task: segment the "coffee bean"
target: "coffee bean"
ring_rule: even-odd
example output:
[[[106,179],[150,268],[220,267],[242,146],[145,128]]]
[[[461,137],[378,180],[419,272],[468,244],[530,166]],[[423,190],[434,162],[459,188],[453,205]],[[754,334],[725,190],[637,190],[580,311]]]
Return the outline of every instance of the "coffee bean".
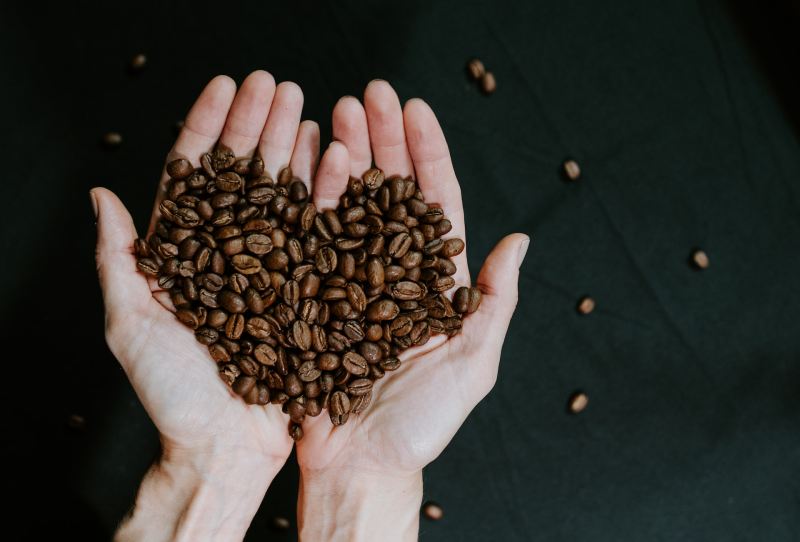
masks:
[[[354,352],[346,352],[342,359],[342,367],[346,369],[351,374],[358,376],[366,376],[368,369],[368,363],[362,356]]]
[[[455,238],[445,241],[439,255],[440,256],[448,258],[453,257],[463,252],[465,245],[462,239]]]
[[[300,378],[303,382],[310,382],[315,380],[321,376],[321,372],[316,366],[315,361],[307,361],[300,365],[298,370],[298,374]]]
[[[390,357],[380,361],[379,364],[384,370],[389,371],[393,371],[399,368],[401,363],[399,359],[395,357]]]
[[[400,311],[400,310],[396,303],[388,299],[380,299],[369,304],[366,310],[366,317],[368,321],[374,322],[378,322],[395,319]]]
[[[480,79],[480,86],[483,93],[487,95],[494,93],[496,89],[496,82],[495,77],[493,73],[486,71]]]
[[[570,413],[577,414],[583,411],[588,405],[588,397],[585,393],[581,392],[576,392],[570,397],[568,406]]]
[[[372,392],[373,384],[372,380],[365,378],[359,378],[348,383],[348,391],[351,396],[358,396],[367,394]]]
[[[297,423],[290,423],[289,434],[293,441],[300,441],[303,437],[303,430],[301,426]],[[289,528],[288,525],[286,527],[280,526],[282,527],[275,527],[281,530],[285,530]]]
[[[461,287],[456,290],[453,299],[453,307],[456,312],[461,313],[466,313],[471,314],[477,310],[481,301],[481,292],[477,288]]]
[[[692,253],[691,260],[693,265],[696,269],[703,270],[708,268],[710,263],[707,255],[704,251],[697,249]]]
[[[311,343],[311,330],[307,323],[301,320],[296,320],[292,325],[292,329],[291,333],[292,339],[297,347],[302,350],[309,350]]]
[[[234,392],[240,395],[244,395],[248,393],[256,384],[256,379],[251,376],[244,375],[237,378],[232,387]]]
[[[247,249],[253,254],[260,256],[266,254],[272,250],[273,246],[272,242],[269,236],[261,233],[253,233],[244,238]]]
[[[382,185],[384,181],[384,173],[380,170],[376,168],[372,168],[366,171],[362,177],[364,184],[368,190],[372,191],[379,189]]]
[[[578,304],[577,309],[580,314],[586,315],[590,313],[594,310],[595,306],[595,302],[590,296],[585,296],[579,300]]]
[[[478,59],[472,59],[467,66],[467,70],[470,78],[477,81],[484,75],[486,71],[484,65],[482,61]]]
[[[428,519],[435,521],[441,520],[443,517],[443,511],[442,507],[438,504],[432,501],[428,501],[422,505],[422,512],[424,516]]]
[[[384,268],[380,259],[373,257],[368,260],[366,270],[366,277],[371,287],[378,287],[383,285],[385,279]]]
[[[346,423],[350,409],[350,402],[347,394],[341,391],[336,391],[331,396],[328,407],[332,423],[336,426]]]
[[[273,348],[267,344],[263,343],[259,343],[254,349],[253,355],[258,362],[267,366],[275,366],[277,359],[277,354]]]
[[[117,132],[109,132],[103,135],[102,141],[105,146],[110,149],[117,147],[122,143],[122,136]]]
[[[301,402],[296,399],[291,399],[287,404],[286,410],[289,415],[291,420],[297,424],[302,423],[305,417],[306,407],[305,409],[305,404]]]
[[[223,290],[218,294],[217,299],[221,307],[227,311],[233,313],[243,313],[247,307],[245,301],[240,295],[228,290]]]

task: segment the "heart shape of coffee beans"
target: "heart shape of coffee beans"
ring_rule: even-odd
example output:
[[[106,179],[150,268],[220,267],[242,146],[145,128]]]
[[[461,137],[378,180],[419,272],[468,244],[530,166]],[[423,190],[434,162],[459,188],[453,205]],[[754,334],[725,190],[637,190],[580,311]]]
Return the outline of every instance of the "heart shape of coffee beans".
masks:
[[[202,155],[199,169],[183,158],[166,165],[170,179],[153,235],[135,242],[138,270],[158,278],[158,285],[169,292],[179,320],[194,330],[197,340],[208,347],[223,380],[249,404],[281,404],[292,420],[288,431],[295,440],[302,438],[302,420],[326,409],[334,426],[346,423],[350,414],[360,414],[371,402],[373,382],[401,365],[397,355],[408,347],[425,344],[433,334],[455,335],[460,331],[463,315],[476,311],[481,299],[479,289],[459,287],[451,300],[444,294],[455,286],[453,257],[464,251],[463,239],[442,239],[453,228],[440,207],[427,203],[413,178],[390,177],[373,167],[360,178],[351,178],[337,209],[319,212],[309,198],[307,187],[286,168],[273,181],[260,158],[237,158],[228,147],[218,144],[213,152]]]

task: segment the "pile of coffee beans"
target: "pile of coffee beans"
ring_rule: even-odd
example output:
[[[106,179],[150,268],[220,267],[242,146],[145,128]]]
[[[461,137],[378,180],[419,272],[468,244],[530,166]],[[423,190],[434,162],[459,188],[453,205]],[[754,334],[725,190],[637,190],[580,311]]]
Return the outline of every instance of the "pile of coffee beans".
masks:
[[[166,166],[170,178],[153,234],[134,243],[140,271],[156,278],[160,287],[169,291],[178,319],[194,330],[198,341],[207,346],[224,381],[249,404],[281,404],[292,420],[288,431],[295,440],[301,439],[304,416],[317,416],[326,408],[333,424],[340,425],[369,406],[374,381],[400,366],[399,353],[409,347],[425,344],[433,334],[457,335],[461,328],[463,315],[476,311],[482,298],[479,289],[458,287],[451,301],[445,293],[455,287],[453,257],[464,251],[463,239],[443,239],[453,227],[439,206],[426,203],[413,178],[387,177],[378,169],[370,169],[360,178],[351,178],[336,210],[318,211],[309,198],[308,187],[287,168],[272,180],[260,158],[238,158],[222,144],[200,158],[201,168],[194,168],[187,159],[176,159]]]

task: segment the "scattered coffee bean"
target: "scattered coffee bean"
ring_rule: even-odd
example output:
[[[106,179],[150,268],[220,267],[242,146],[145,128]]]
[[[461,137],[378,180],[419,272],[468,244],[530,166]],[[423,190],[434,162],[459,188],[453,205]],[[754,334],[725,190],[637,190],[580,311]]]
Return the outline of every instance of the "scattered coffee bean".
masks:
[[[147,57],[143,54],[140,53],[135,55],[130,62],[130,67],[131,71],[136,72],[141,71],[146,65],[147,61]]]
[[[76,414],[71,414],[67,420],[67,424],[70,429],[77,430],[81,430],[85,429],[86,425],[86,421],[84,417],[80,415]]]
[[[568,406],[570,413],[577,414],[581,412],[587,407],[588,403],[588,397],[585,393],[581,392],[576,392],[570,397]]]
[[[115,148],[122,144],[122,137],[120,133],[116,132],[109,132],[103,135],[102,141],[104,145],[108,148]]]
[[[486,71],[480,79],[480,85],[481,89],[484,94],[489,95],[496,91],[496,82],[495,77],[493,73]]]
[[[289,519],[281,516],[274,516],[271,521],[271,526],[274,530],[279,531],[285,531],[289,529],[291,525]]]
[[[476,81],[480,80],[486,72],[484,65],[482,61],[478,59],[472,59],[467,66],[467,70],[470,78]]]
[[[691,260],[693,265],[696,269],[703,270],[708,268],[710,263],[707,254],[702,250],[698,249],[693,252],[691,256]]]
[[[441,520],[443,516],[443,509],[439,504],[432,501],[428,501],[422,505],[422,512],[424,516],[428,519],[435,521]]]
[[[595,308],[595,301],[590,296],[586,296],[581,298],[578,304],[577,309],[580,314],[586,315],[592,312]]]
[[[573,159],[569,159],[564,162],[563,166],[564,174],[567,180],[574,181],[579,180],[581,172],[579,164]]]
[[[219,365],[219,375],[247,404],[280,404],[291,417],[290,434],[295,441],[303,437],[302,422],[306,416],[318,416],[326,408],[333,425],[341,425],[370,406],[374,381],[401,366],[397,355],[406,348],[424,344],[435,333],[454,335],[460,331],[462,317],[477,310],[482,296],[476,288],[459,287],[452,302],[442,293],[454,287],[456,267],[452,259],[464,251],[462,239],[442,239],[453,229],[439,205],[425,203],[415,182],[409,178],[387,177],[375,167],[358,179],[351,179],[337,209],[318,212],[309,199],[308,188],[285,167],[273,181],[260,158],[237,158],[229,148],[220,145],[201,156],[199,169],[182,157],[167,163],[166,170],[171,179],[159,208],[161,216],[150,239],[135,241],[138,270],[156,278],[174,302],[177,318],[189,327]]]

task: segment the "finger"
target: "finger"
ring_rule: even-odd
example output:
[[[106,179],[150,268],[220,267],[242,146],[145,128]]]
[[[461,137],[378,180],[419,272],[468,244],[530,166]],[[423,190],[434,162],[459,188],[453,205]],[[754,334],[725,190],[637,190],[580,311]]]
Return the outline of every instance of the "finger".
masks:
[[[236,156],[252,156],[257,146],[266,122],[275,91],[275,82],[273,76],[266,71],[258,70],[250,74],[244,81],[238,91],[228,113],[224,127],[220,137],[221,142],[231,148]]]
[[[319,158],[320,136],[319,126],[315,121],[307,120],[300,123],[295,144],[290,163],[293,175],[301,179],[311,191],[313,177],[316,170]]]
[[[350,158],[350,175],[360,178],[372,165],[372,158],[366,112],[359,100],[351,96],[345,96],[338,101],[333,110],[332,119],[332,130],[334,139],[340,141],[347,147]],[[346,185],[342,187],[342,193],[346,189]]]
[[[195,167],[199,167],[199,159],[202,154],[211,150],[220,136],[236,92],[235,82],[227,76],[217,76],[207,84],[188,113],[183,127],[173,147],[167,156],[166,163],[177,158],[187,158]],[[159,214],[158,207],[166,192],[167,183],[169,178],[164,167],[157,192],[148,233],[152,231]]]
[[[519,268],[526,254],[530,240],[527,235],[516,233],[504,237],[494,248],[486,259],[476,281],[476,286],[482,293],[482,301],[477,311],[465,318],[462,331],[458,338],[469,352],[481,351],[488,355],[478,356],[485,363],[489,364],[487,369],[495,374],[500,352],[510,320],[517,305]]]
[[[259,152],[264,161],[266,171],[275,179],[281,169],[289,165],[297,135],[304,101],[303,94],[299,86],[292,82],[282,82],[277,87],[275,94],[264,129],[260,137]]]
[[[340,196],[343,191],[341,186],[346,186],[349,176],[350,166],[348,150],[342,143],[335,141],[329,145],[322,158],[313,185],[313,198],[317,209],[322,210],[336,207]]]
[[[406,144],[406,140],[403,123],[403,114],[398,97],[394,90],[385,80],[374,80],[367,86],[364,96],[364,104],[366,113],[373,159],[377,167],[383,170],[387,177],[399,175],[404,177],[413,174],[413,167]]]
[[[128,312],[145,306],[150,300],[150,290],[145,276],[137,271],[136,261],[133,251],[133,243],[137,236],[134,224],[129,213],[115,194],[104,188],[94,188],[89,192],[97,218],[97,235],[96,258],[97,269],[107,314],[110,318],[121,312]]]
[[[432,110],[422,99],[412,99],[407,102],[404,109],[404,119],[407,144],[412,159],[417,180],[427,202],[440,204],[446,217],[452,222],[452,229],[444,238],[453,237],[460,238],[466,242],[464,214],[460,188],[452,163],[448,147],[441,127]],[[458,285],[469,285],[470,279],[465,249],[462,253],[452,258],[458,270],[453,277]]]

